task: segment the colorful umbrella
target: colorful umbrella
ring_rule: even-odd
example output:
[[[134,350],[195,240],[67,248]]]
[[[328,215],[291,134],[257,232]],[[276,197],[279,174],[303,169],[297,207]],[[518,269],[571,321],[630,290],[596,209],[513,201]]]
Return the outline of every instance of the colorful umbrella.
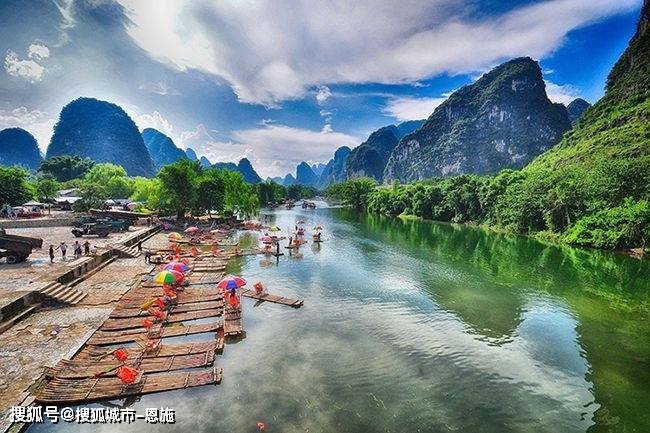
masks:
[[[173,270],[163,270],[157,274],[154,278],[153,282],[160,284],[171,284],[180,283],[184,278],[184,274],[180,272]]]
[[[169,232],[168,239],[171,241],[175,241],[180,240],[182,239],[182,235],[180,233],[176,232],[171,232],[170,234]]]
[[[259,240],[264,243],[271,243],[275,240],[272,237],[268,236],[261,236]]]
[[[217,284],[217,288],[226,290],[235,288],[239,288],[246,285],[246,280],[240,277],[231,275],[227,275]]]
[[[269,229],[270,231],[275,232],[282,231],[280,230],[282,229],[277,226],[271,226]]]
[[[183,273],[187,272],[190,268],[187,264],[181,262],[175,261],[174,261],[165,265],[163,269],[166,270],[173,271],[177,271]]]
[[[313,230],[322,230],[322,226],[321,225],[317,225],[313,227]]]
[[[199,231],[201,229],[195,226],[191,226],[184,230],[185,233],[195,233]]]

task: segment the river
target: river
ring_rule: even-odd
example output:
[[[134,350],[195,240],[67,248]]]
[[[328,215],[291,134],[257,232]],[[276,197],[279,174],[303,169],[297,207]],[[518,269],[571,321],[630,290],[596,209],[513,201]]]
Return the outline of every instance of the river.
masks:
[[[247,338],[227,347],[216,363],[225,369],[222,385],[146,396],[131,406],[142,414],[146,407],[168,406],[175,409],[177,421],[174,426],[148,425],[34,425],[29,432],[253,432],[258,421],[266,423],[266,432],[555,432],[650,432],[650,302],[650,263],[610,253],[544,245],[529,238],[501,235],[474,228],[357,214],[345,209],[320,209],[313,211],[298,209],[271,212],[269,218],[286,232],[299,219],[324,226],[322,245],[307,244],[296,254],[277,259],[251,256],[232,263],[231,271],[242,274],[251,283],[262,281],[272,292],[306,300],[301,310],[244,300],[244,321]]]

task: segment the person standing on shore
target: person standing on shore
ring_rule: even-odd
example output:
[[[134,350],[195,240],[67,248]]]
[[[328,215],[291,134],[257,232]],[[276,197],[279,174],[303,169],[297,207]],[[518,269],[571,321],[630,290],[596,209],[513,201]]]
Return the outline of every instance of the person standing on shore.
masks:
[[[84,247],[84,253],[85,255],[89,255],[90,253],[90,244],[88,240],[87,239],[83,245]]]
[[[52,244],[50,244],[49,249],[49,253],[50,263],[53,263],[54,261],[54,256],[55,258],[54,252],[54,248]]]
[[[81,258],[82,252],[81,244],[77,241],[76,240],[73,246],[73,251],[75,259]]]
[[[61,242],[57,249],[61,251],[62,260],[65,261],[66,258],[67,246],[65,242]]]

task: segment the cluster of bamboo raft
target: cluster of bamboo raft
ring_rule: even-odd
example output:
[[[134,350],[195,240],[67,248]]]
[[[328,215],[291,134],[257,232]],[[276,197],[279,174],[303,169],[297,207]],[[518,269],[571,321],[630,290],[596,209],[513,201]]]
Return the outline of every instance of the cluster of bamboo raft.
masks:
[[[160,294],[160,288],[145,280],[125,294],[107,319],[72,359],[59,361],[54,367],[46,369],[46,384],[35,397],[37,403],[62,405],[86,403],[99,400],[111,400],[152,393],[220,383],[222,378],[222,368],[214,367],[215,355],[223,351],[226,339],[236,339],[244,336],[241,305],[235,308],[224,302],[223,292],[215,287],[216,281],[222,277],[228,253],[216,256],[198,257],[191,262],[190,285],[178,293],[176,303],[169,307],[165,318],[148,329],[143,328],[143,319],[151,317],[140,306]],[[122,364],[109,354],[121,345],[127,347],[130,358],[123,364],[141,371],[141,377],[134,383],[126,385],[117,377],[114,368]],[[239,295],[299,308],[303,301],[267,294],[260,294],[251,290],[241,290]],[[214,340],[184,344],[170,344],[165,341],[171,337],[179,337],[194,334],[214,334]],[[198,319],[206,319],[197,324],[183,324]]]

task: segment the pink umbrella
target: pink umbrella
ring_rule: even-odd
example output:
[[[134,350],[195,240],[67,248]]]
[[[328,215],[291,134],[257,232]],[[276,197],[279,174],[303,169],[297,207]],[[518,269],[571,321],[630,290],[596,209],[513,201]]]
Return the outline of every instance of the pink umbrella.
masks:
[[[272,237],[268,236],[262,236],[259,240],[264,243],[271,243],[275,240]]]
[[[224,289],[222,290],[227,290],[235,288],[239,288],[246,285],[246,280],[240,277],[231,275],[227,275],[217,284],[217,288]]]
[[[184,230],[185,233],[195,233],[199,231],[201,229],[195,226],[191,226]]]

